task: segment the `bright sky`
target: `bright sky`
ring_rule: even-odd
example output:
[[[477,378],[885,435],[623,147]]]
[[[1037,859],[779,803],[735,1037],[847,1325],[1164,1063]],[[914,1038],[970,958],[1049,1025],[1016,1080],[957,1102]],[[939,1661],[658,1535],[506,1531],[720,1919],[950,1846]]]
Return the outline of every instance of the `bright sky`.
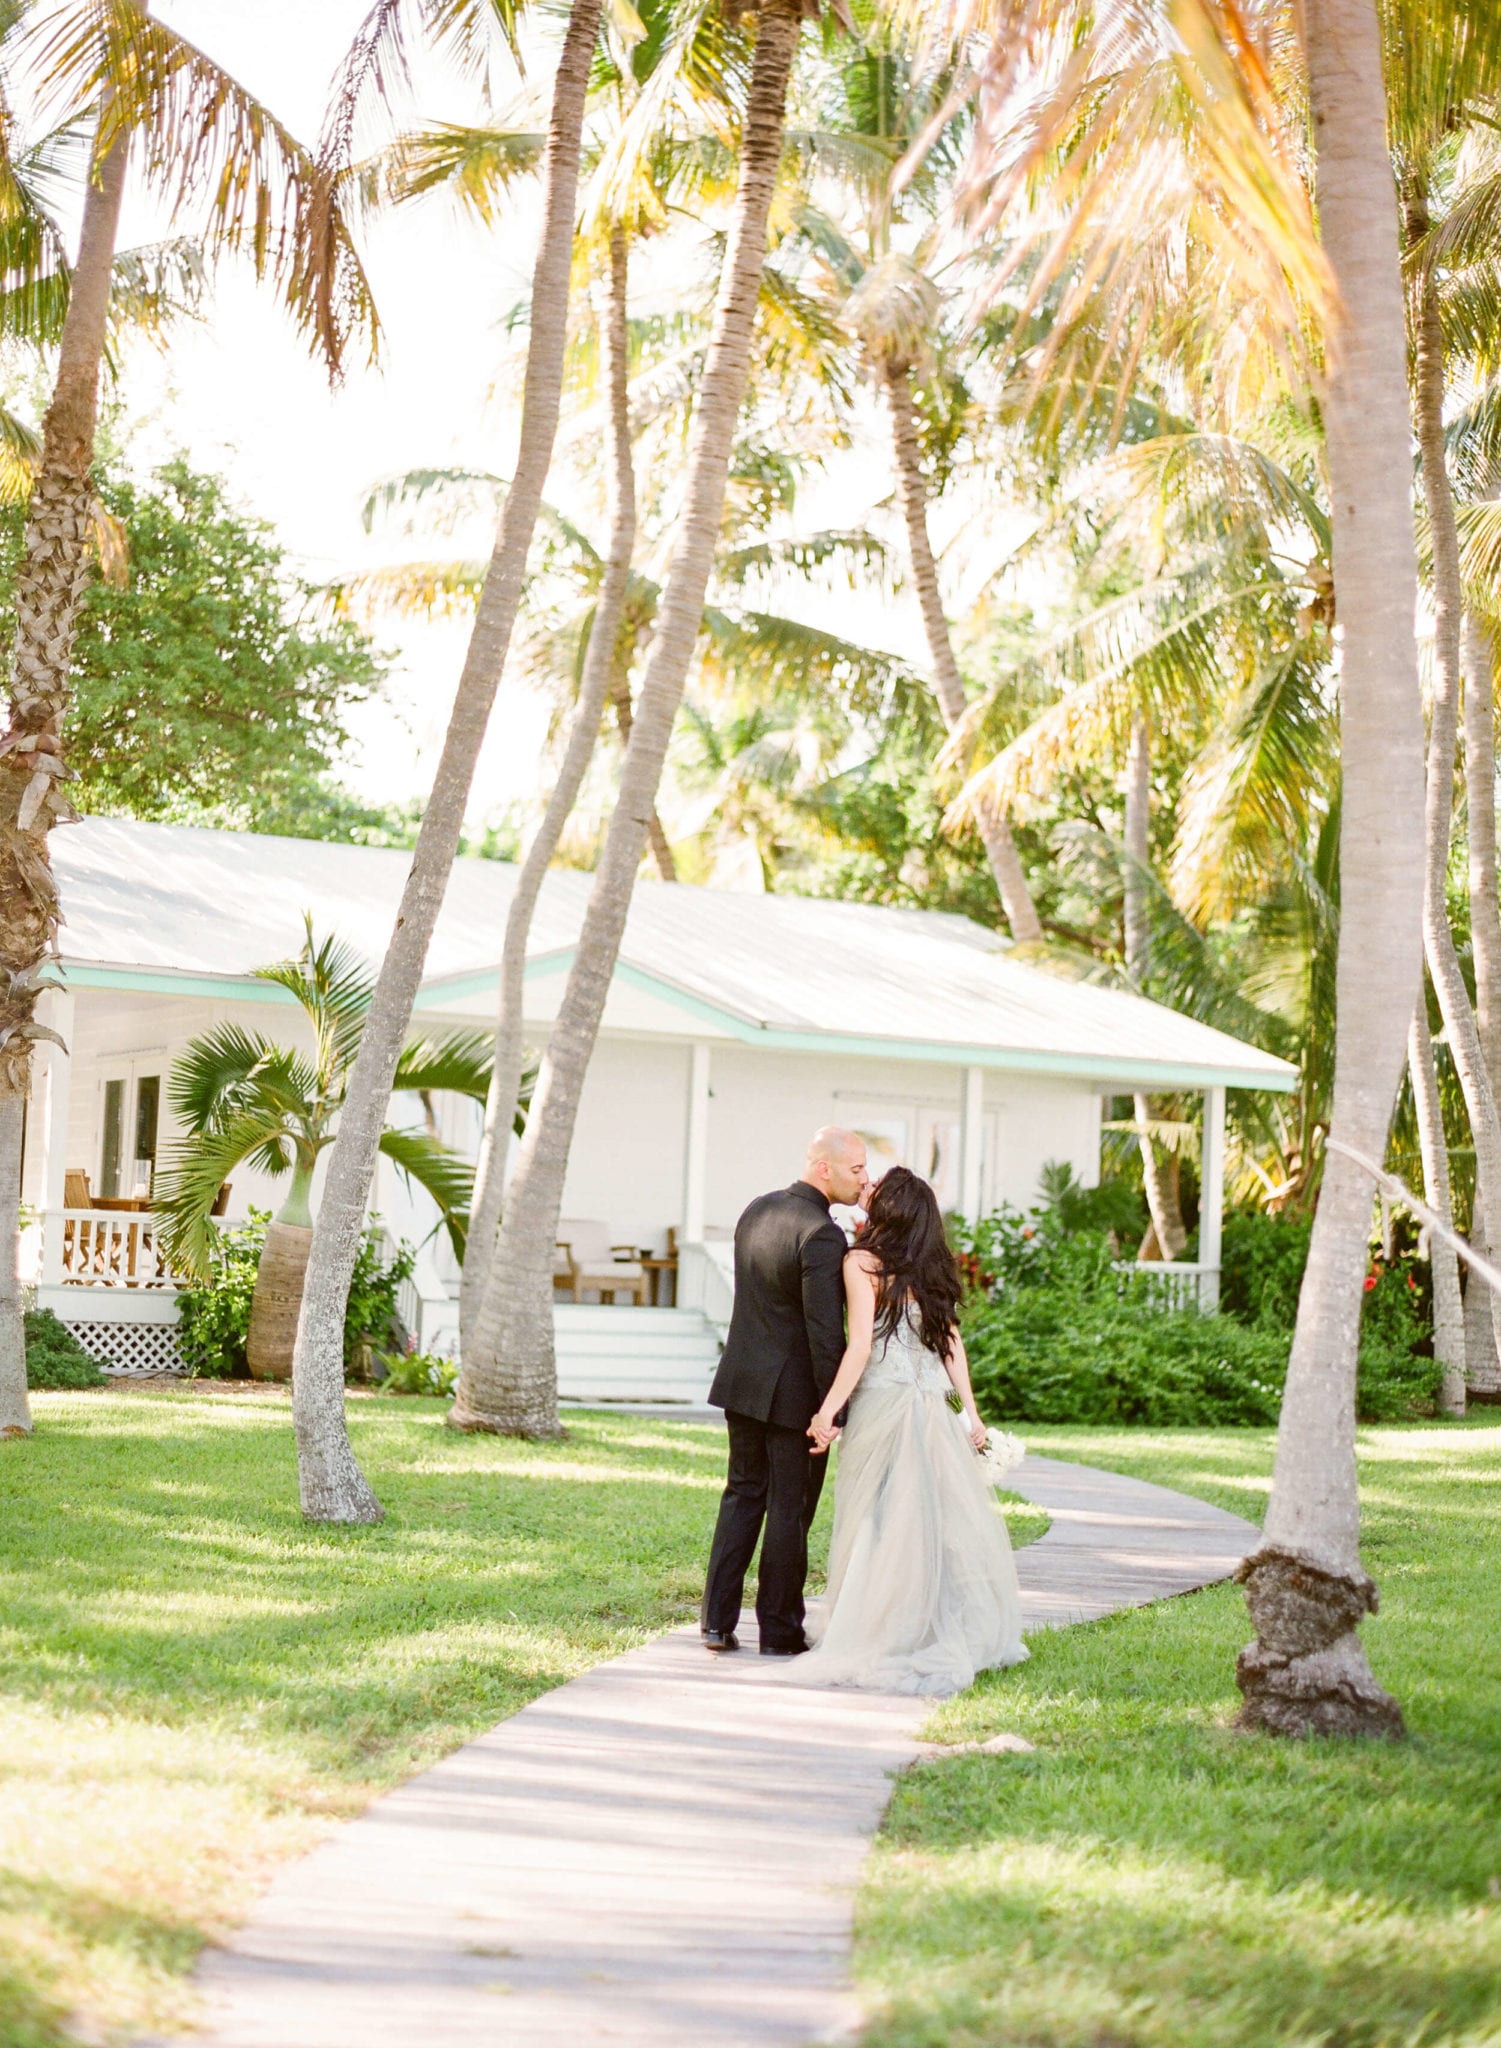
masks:
[[[128,410],[148,420],[132,456],[152,462],[178,449],[228,474],[241,501],[270,521],[315,580],[398,558],[414,544],[363,534],[358,508],[371,482],[410,467],[461,464],[505,473],[514,436],[515,409],[493,384],[501,364],[514,358],[498,321],[526,291],[533,253],[534,212],[525,204],[501,231],[487,235],[438,201],[395,216],[376,230],[367,253],[386,334],[384,364],[376,371],[355,369],[334,393],[268,295],[231,270],[221,275],[207,323],[175,332],[167,360],[138,349],[128,367]],[[157,10],[262,96],[303,140],[315,139],[328,83],[368,0],[158,0]],[[345,780],[381,802],[426,792],[467,636],[467,623],[382,627],[380,638],[402,654],[388,703],[363,713]],[[547,707],[519,686],[502,684],[471,808],[477,818],[532,792]],[[809,596],[791,606],[831,627],[921,659],[915,608],[902,601],[873,620],[871,598]],[[882,463],[867,456],[825,482],[807,508],[810,522],[856,525],[887,487]],[[456,82],[433,75],[422,80],[423,118],[461,118],[473,111]],[[144,204],[132,203],[122,232],[125,242],[150,238],[162,224]]]

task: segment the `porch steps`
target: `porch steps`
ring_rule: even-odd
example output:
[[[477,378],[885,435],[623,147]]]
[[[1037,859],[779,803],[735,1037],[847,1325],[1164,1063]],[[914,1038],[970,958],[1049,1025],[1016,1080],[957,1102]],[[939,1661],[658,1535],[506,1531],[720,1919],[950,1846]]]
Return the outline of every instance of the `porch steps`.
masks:
[[[698,1310],[558,1303],[554,1309],[560,1396],[571,1401],[648,1401],[703,1406],[718,1362],[721,1342],[709,1320]]]

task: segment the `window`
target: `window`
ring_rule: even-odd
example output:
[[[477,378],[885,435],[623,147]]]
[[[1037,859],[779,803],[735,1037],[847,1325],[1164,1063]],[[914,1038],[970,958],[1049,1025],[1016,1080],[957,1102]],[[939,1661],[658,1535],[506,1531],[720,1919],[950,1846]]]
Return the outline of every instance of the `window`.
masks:
[[[104,1086],[103,1133],[99,1193],[108,1200],[122,1195],[122,1169],[124,1152],[126,1079],[106,1079]]]

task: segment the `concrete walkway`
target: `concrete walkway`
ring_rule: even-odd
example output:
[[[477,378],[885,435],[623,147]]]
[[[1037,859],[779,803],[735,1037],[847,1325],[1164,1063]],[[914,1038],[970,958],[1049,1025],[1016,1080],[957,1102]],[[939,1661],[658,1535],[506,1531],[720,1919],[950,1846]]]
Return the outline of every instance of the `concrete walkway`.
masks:
[[[846,2039],[859,2022],[847,1975],[854,1887],[897,1771],[915,1759],[927,1705],[911,1699],[799,1688],[781,1661],[705,1655],[693,1630],[680,1630],[549,1693],[392,1794],[280,1875],[228,1948],[208,1951],[198,1970],[212,2048],[773,2048]],[[1249,1523],[1176,1493],[1070,1464],[1030,1457],[1007,1484],[1052,1513],[1050,1533],[1017,1556],[1030,1628],[1086,1620],[1225,1578],[1256,1537]]]

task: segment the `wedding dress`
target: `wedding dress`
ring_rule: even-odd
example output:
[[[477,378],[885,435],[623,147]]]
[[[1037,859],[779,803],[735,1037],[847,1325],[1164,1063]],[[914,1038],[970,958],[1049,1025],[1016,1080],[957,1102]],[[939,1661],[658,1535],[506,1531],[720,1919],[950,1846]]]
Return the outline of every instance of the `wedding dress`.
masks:
[[[925,1695],[948,1695],[969,1687],[979,1671],[1024,1660],[1019,1585],[1005,1524],[962,1419],[947,1403],[951,1385],[940,1359],[924,1347],[910,1317],[905,1314],[889,1337],[878,1341],[853,1396],[839,1450],[827,1598],[807,1618],[813,1650],[797,1659],[788,1675],[794,1682]]]

